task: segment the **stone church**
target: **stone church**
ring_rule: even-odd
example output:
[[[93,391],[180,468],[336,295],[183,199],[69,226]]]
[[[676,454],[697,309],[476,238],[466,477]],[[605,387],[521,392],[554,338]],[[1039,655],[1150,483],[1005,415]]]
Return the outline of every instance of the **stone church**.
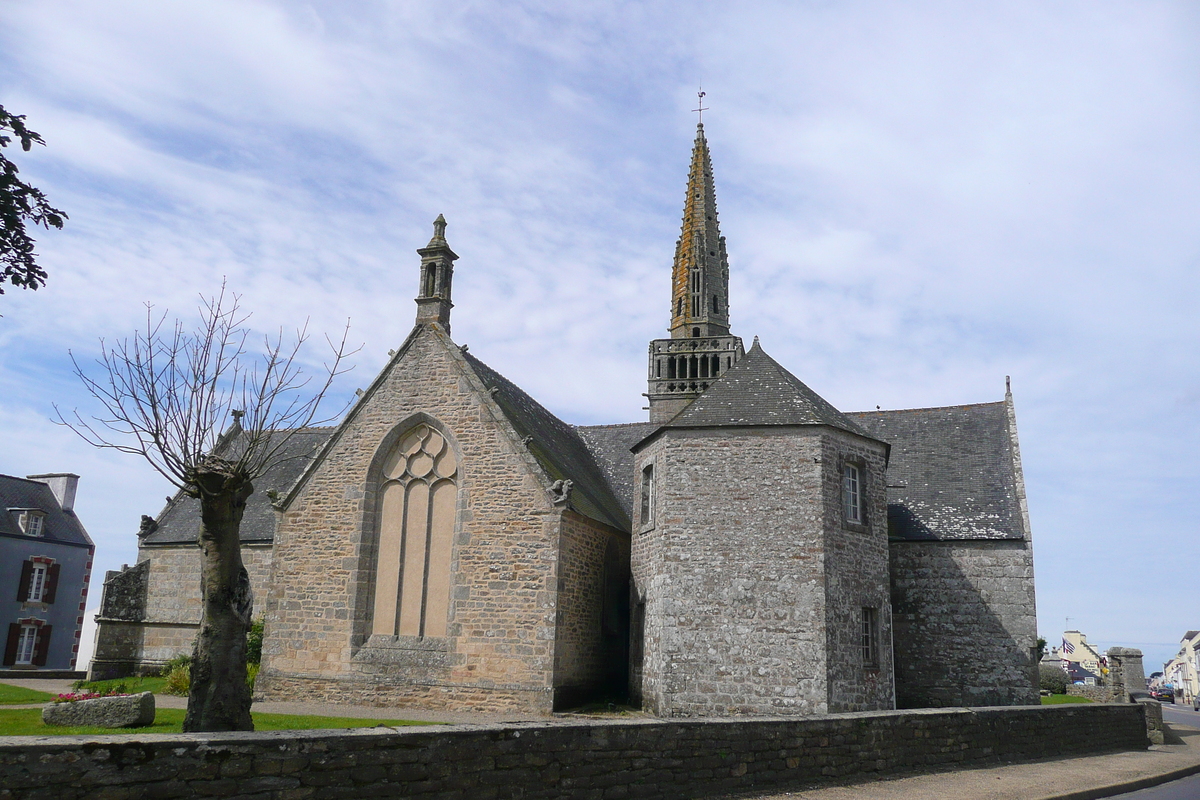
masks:
[[[288,459],[257,483],[242,525],[243,554],[267,629],[258,694],[394,706],[544,713],[597,700],[626,699],[659,716],[801,715],[908,707],[1037,703],[1032,548],[1011,391],[998,403],[848,414],[833,407],[770,356],[756,338],[749,350],[731,328],[727,245],[719,230],[711,162],[702,124],[697,130],[671,284],[669,337],[649,342],[649,421],[597,426],[568,425],[451,338],[453,253],[440,216],[430,242],[419,253],[416,325],[337,427],[293,432]],[[138,563],[106,577],[93,671],[98,676],[150,670],[190,648],[200,620],[196,501],[180,495],[141,526]]]

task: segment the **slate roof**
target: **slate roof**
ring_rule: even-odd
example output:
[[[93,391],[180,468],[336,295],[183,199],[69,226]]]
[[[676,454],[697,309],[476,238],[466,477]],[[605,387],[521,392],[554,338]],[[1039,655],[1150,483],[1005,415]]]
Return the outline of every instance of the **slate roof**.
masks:
[[[64,511],[48,484],[16,476],[0,475],[0,513],[0,535],[30,538],[21,529],[15,514],[8,513],[8,509],[39,509],[45,513],[42,535],[36,538],[41,540],[79,546],[92,546],[93,542],[73,511]]]
[[[893,445],[887,473],[889,533],[892,538],[910,540],[1016,540],[1025,538],[1024,521],[1018,501],[1018,483],[1006,402],[934,408],[853,413],[849,415],[873,436]]]
[[[664,428],[801,425],[826,425],[870,438],[876,438],[853,420],[835,408],[765,353],[756,338],[751,350],[731,367],[700,396],[665,424]]]
[[[312,458],[333,432],[333,427],[302,429],[294,432],[281,453],[281,460],[262,477],[254,482],[255,491],[248,500],[240,528],[240,542],[273,542],[276,517],[267,494],[267,490],[275,490],[284,496],[308,465]],[[157,516],[158,529],[142,539],[140,544],[176,544],[197,542],[200,522],[200,501],[178,492]]]
[[[605,473],[575,428],[559,419],[510,381],[469,353],[462,355],[484,384],[493,391],[493,397],[519,436],[529,439],[527,447],[552,480],[572,480],[572,490],[567,505],[581,514],[621,530],[630,531],[631,523],[627,507],[619,500]]]
[[[660,427],[658,423],[642,422],[596,426],[576,426],[576,430],[603,471],[609,485],[628,516],[632,519],[632,506],[634,491],[633,458],[632,447]]]

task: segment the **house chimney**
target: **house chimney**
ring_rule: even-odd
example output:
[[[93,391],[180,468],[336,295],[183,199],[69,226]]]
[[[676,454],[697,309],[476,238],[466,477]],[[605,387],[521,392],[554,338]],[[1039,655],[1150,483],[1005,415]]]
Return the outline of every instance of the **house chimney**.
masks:
[[[64,511],[73,511],[79,476],[72,473],[49,473],[51,474],[27,475],[28,479],[44,483],[48,485]]]

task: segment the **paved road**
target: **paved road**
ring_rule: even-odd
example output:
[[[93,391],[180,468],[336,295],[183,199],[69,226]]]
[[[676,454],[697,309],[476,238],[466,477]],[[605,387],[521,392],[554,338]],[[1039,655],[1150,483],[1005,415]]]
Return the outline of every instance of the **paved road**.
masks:
[[[1200,796],[1200,774],[1155,787],[1115,796],[1112,800],[1197,800]],[[1164,721],[1170,724],[1200,728],[1200,713],[1193,711],[1190,705],[1181,705],[1163,704]]]

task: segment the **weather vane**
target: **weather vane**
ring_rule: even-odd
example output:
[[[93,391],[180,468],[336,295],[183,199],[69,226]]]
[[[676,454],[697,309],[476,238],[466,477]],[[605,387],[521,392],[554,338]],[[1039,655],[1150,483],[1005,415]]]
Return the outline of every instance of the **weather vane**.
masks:
[[[702,120],[703,110],[710,110],[703,106],[703,99],[706,95],[701,86],[698,92],[698,108],[693,110],[699,114],[698,122],[702,125]]]

